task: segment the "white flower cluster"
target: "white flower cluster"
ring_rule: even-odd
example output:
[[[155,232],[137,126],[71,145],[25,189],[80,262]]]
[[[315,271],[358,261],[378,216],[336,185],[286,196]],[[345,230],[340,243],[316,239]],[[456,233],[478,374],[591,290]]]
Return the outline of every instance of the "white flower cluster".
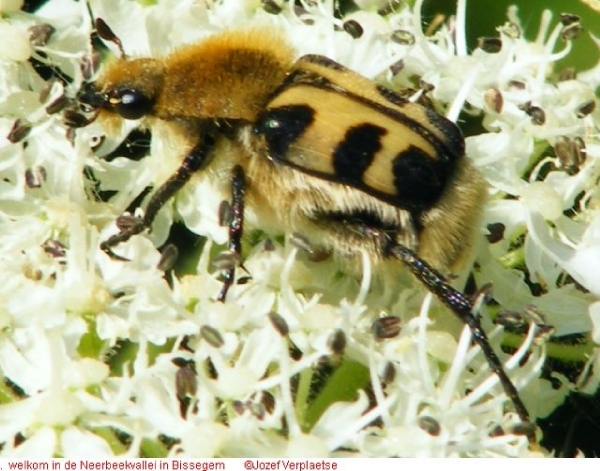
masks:
[[[567,26],[545,16],[537,41],[523,39],[516,16],[499,32],[503,47],[495,54],[478,49],[469,54],[465,44],[465,1],[460,1],[455,23],[441,25],[432,36],[422,32],[420,4],[383,15],[363,10],[338,20],[331,0],[290,2],[160,0],[150,7],[128,0],[50,0],[34,15],[20,12],[20,2],[4,2],[0,27],[0,370],[5,385],[0,390],[0,457],[97,456],[524,456],[537,453],[518,432],[518,417],[504,408],[509,402],[478,348],[471,346],[468,328],[461,332],[440,307],[430,307],[431,299],[402,272],[372,277],[369,258],[364,256],[362,280],[342,274],[333,261],[311,262],[290,239],[260,239],[243,261],[251,279],[233,286],[225,303],[214,301],[222,285],[210,262],[228,234],[218,223],[218,206],[228,191],[201,173],[161,211],[151,233],[134,237],[118,249],[131,262],[114,261],[99,249],[100,242],[116,232],[114,220],[147,188],[165,180],[182,160],[181,151],[169,141],[168,128],[153,129],[149,156],[137,162],[114,154],[131,128],[107,137],[97,123],[75,131],[66,127],[61,110],[91,76],[98,59],[89,39],[93,28],[89,12],[109,23],[130,55],[157,55],[216,32],[254,22],[282,27],[299,54],[324,54],[370,77],[403,87],[413,75],[432,85],[431,97],[449,105],[447,115],[455,120],[462,109],[484,114],[485,133],[467,138],[467,152],[490,183],[491,194],[484,223],[502,226],[504,237],[482,247],[478,255],[477,283],[493,282],[494,296],[504,308],[522,312],[533,301],[561,334],[593,331],[594,340],[600,343],[600,279],[595,268],[600,262],[598,195],[595,188],[599,173],[598,116],[592,91],[600,82],[598,70],[556,83],[548,82],[553,62],[568,53],[570,41],[557,53],[554,46]],[[559,391],[539,377],[546,351],[536,345],[532,328],[520,347],[504,364],[534,418],[549,414],[570,388],[565,378]],[[162,257],[155,246],[165,242],[174,219],[181,219],[190,230],[207,238],[192,274],[180,277],[160,269]],[[545,293],[534,300],[522,272],[502,262],[515,251],[521,258],[531,282],[541,284]],[[539,151],[540,143],[587,156],[567,169],[557,152]],[[498,327],[489,334],[498,351],[502,331]],[[588,376],[586,387],[595,388],[600,378]]]

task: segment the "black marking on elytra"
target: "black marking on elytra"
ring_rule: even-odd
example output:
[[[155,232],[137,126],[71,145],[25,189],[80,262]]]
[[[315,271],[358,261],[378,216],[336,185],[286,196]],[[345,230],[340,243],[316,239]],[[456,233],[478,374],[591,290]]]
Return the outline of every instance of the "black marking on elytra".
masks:
[[[424,107],[428,121],[435,127],[445,136],[443,143],[448,150],[451,156],[458,157],[464,156],[465,148],[464,140],[460,129],[454,123],[439,114],[434,110],[428,107]]]
[[[283,93],[288,89],[298,85],[305,85],[328,90],[334,90],[338,93],[345,93],[342,89],[332,84],[330,80],[315,72],[299,68],[295,68],[288,74],[283,82],[273,90],[273,91],[268,97],[268,102],[272,101],[276,97]],[[322,57],[316,55],[313,57]]]
[[[394,174],[396,193],[378,191],[362,182],[362,176],[369,163],[367,156],[377,153],[368,146],[381,146],[379,138],[382,134],[372,130],[353,131],[358,134],[363,133],[367,141],[345,138],[334,152],[338,155],[332,155],[334,172],[319,172],[288,160],[286,154],[290,147],[314,122],[316,111],[308,104],[282,106],[265,111],[259,117],[254,129],[255,133],[264,135],[269,151],[269,157],[280,161],[307,174],[339,184],[347,184],[394,206],[409,210],[417,224],[422,211],[437,203],[453,173],[456,160],[464,156],[464,142],[458,128],[450,121],[439,115],[433,110],[422,104],[429,122],[424,124],[398,110],[342,88],[316,72],[302,68],[301,63],[271,95],[271,100],[293,86],[305,86],[337,93],[358,104],[367,107],[388,117],[420,136],[432,146],[435,151],[428,153],[415,147],[411,147],[396,157],[393,162],[387,163]],[[401,96],[382,88],[378,91],[387,100],[397,105],[404,102]],[[308,60],[319,64],[326,60],[317,56]],[[431,125],[442,131],[444,138],[431,131]],[[357,149],[353,149],[350,143],[355,144]],[[360,129],[362,125],[354,128]]]
[[[315,72],[298,68],[289,75],[281,86],[271,95],[271,99],[282,93],[287,89],[297,85],[301,85],[329,91],[342,95],[353,101],[370,108],[388,117],[410,129],[431,144],[435,151],[433,155],[428,156],[429,159],[437,159],[448,162],[454,161],[464,155],[464,141],[457,126],[427,106],[421,105],[425,110],[429,122],[425,125],[396,109],[371,100],[363,96],[353,93]],[[407,100],[390,90],[376,86],[376,90],[380,93],[383,98],[397,106],[404,106]],[[427,128],[432,125],[439,130],[446,136],[441,139]]]
[[[315,111],[310,105],[290,105],[266,110],[260,115],[253,131],[264,136],[268,146],[270,156],[277,159],[282,160],[286,160],[286,154],[291,144],[295,141],[310,127],[314,120],[315,115]]]
[[[343,91],[336,87],[329,79],[311,71],[300,69],[296,69],[288,75],[280,87],[278,87],[271,97],[272,98],[280,94],[287,89],[297,85],[304,85],[311,86],[322,89],[334,89],[338,91]]]
[[[387,88],[381,85],[376,85],[376,90],[383,98],[391,103],[396,106],[401,107],[405,105],[409,101],[398,94]]]
[[[353,127],[347,131],[343,140],[335,147],[332,157],[332,161],[335,174],[341,182],[357,185],[362,183],[364,173],[371,165],[376,155],[382,147],[381,141],[381,137],[387,133],[386,129],[371,123],[364,123]]]
[[[398,202],[403,206],[421,209],[427,208],[436,203],[444,191],[447,182],[452,172],[450,162],[432,159],[426,152],[414,146],[409,146],[406,150],[402,151],[392,161],[392,170],[394,177],[394,185],[396,189]]]
[[[303,61],[307,62],[326,67],[333,70],[341,71],[348,70],[348,69],[339,63],[327,57],[321,55],[313,54],[309,54],[301,57],[298,61]]]

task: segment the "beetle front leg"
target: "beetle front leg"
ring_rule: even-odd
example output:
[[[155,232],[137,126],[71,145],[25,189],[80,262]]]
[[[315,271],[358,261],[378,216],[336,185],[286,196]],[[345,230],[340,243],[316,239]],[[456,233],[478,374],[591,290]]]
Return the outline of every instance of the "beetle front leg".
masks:
[[[232,169],[232,193],[231,212],[229,222],[229,250],[235,261],[239,260],[241,256],[241,240],[243,233],[245,185],[246,185],[244,172],[241,166],[237,165]],[[218,301],[224,302],[229,289],[234,282],[235,276],[235,265],[224,270],[224,275],[223,286],[217,298]]]
[[[100,248],[112,258],[117,260],[128,261],[127,259],[114,253],[112,249],[119,244],[128,240],[133,236],[138,234],[150,228],[158,212],[166,203],[172,197],[188,182],[193,174],[205,166],[208,160],[210,153],[214,147],[215,141],[211,135],[206,134],[196,146],[191,150],[175,173],[164,183],[157,190],[152,196],[148,204],[143,218],[135,218],[132,224],[101,243]]]

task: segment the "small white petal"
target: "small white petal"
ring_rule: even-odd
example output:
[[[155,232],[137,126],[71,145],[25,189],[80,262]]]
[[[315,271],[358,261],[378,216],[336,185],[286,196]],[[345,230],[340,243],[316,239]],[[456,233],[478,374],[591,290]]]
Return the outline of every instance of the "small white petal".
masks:
[[[41,427],[31,436],[24,442],[17,447],[5,454],[1,453],[3,457],[9,457],[15,459],[49,459],[54,457],[56,452],[57,439],[56,432],[52,427]]]
[[[284,453],[285,456],[291,458],[325,458],[331,456],[324,441],[313,435],[302,434],[302,435],[292,437],[289,439],[287,447]]]
[[[72,426],[63,431],[60,435],[60,446],[62,451],[61,455],[65,458],[88,458],[115,457],[108,443],[97,435],[88,431],[83,430],[80,428]]]
[[[593,325],[592,334],[593,339],[596,344],[600,344],[600,301],[592,303],[589,307],[589,312],[591,320]]]
[[[551,186],[543,182],[533,182],[522,190],[521,195],[522,200],[531,210],[539,212],[546,220],[553,221],[562,215],[562,210],[563,212],[561,197]]]
[[[204,423],[188,430],[181,438],[181,446],[187,457],[205,458],[221,456],[221,451],[224,445],[231,436],[229,428],[222,424],[216,423]]]
[[[10,24],[4,22],[0,22],[0,58],[9,61],[25,61],[31,56],[31,48],[28,34],[25,30]]]
[[[18,11],[23,7],[24,0],[0,0],[0,13],[5,14],[13,13]]]

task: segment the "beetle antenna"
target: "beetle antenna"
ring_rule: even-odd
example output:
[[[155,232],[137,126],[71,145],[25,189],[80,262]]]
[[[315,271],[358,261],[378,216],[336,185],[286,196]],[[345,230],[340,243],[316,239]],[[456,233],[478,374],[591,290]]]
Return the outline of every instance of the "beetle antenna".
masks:
[[[127,56],[124,50],[122,42],[119,38],[102,18],[97,18],[95,21],[95,25],[97,33],[103,40],[111,42],[115,44],[118,48],[122,58],[126,60]]]

